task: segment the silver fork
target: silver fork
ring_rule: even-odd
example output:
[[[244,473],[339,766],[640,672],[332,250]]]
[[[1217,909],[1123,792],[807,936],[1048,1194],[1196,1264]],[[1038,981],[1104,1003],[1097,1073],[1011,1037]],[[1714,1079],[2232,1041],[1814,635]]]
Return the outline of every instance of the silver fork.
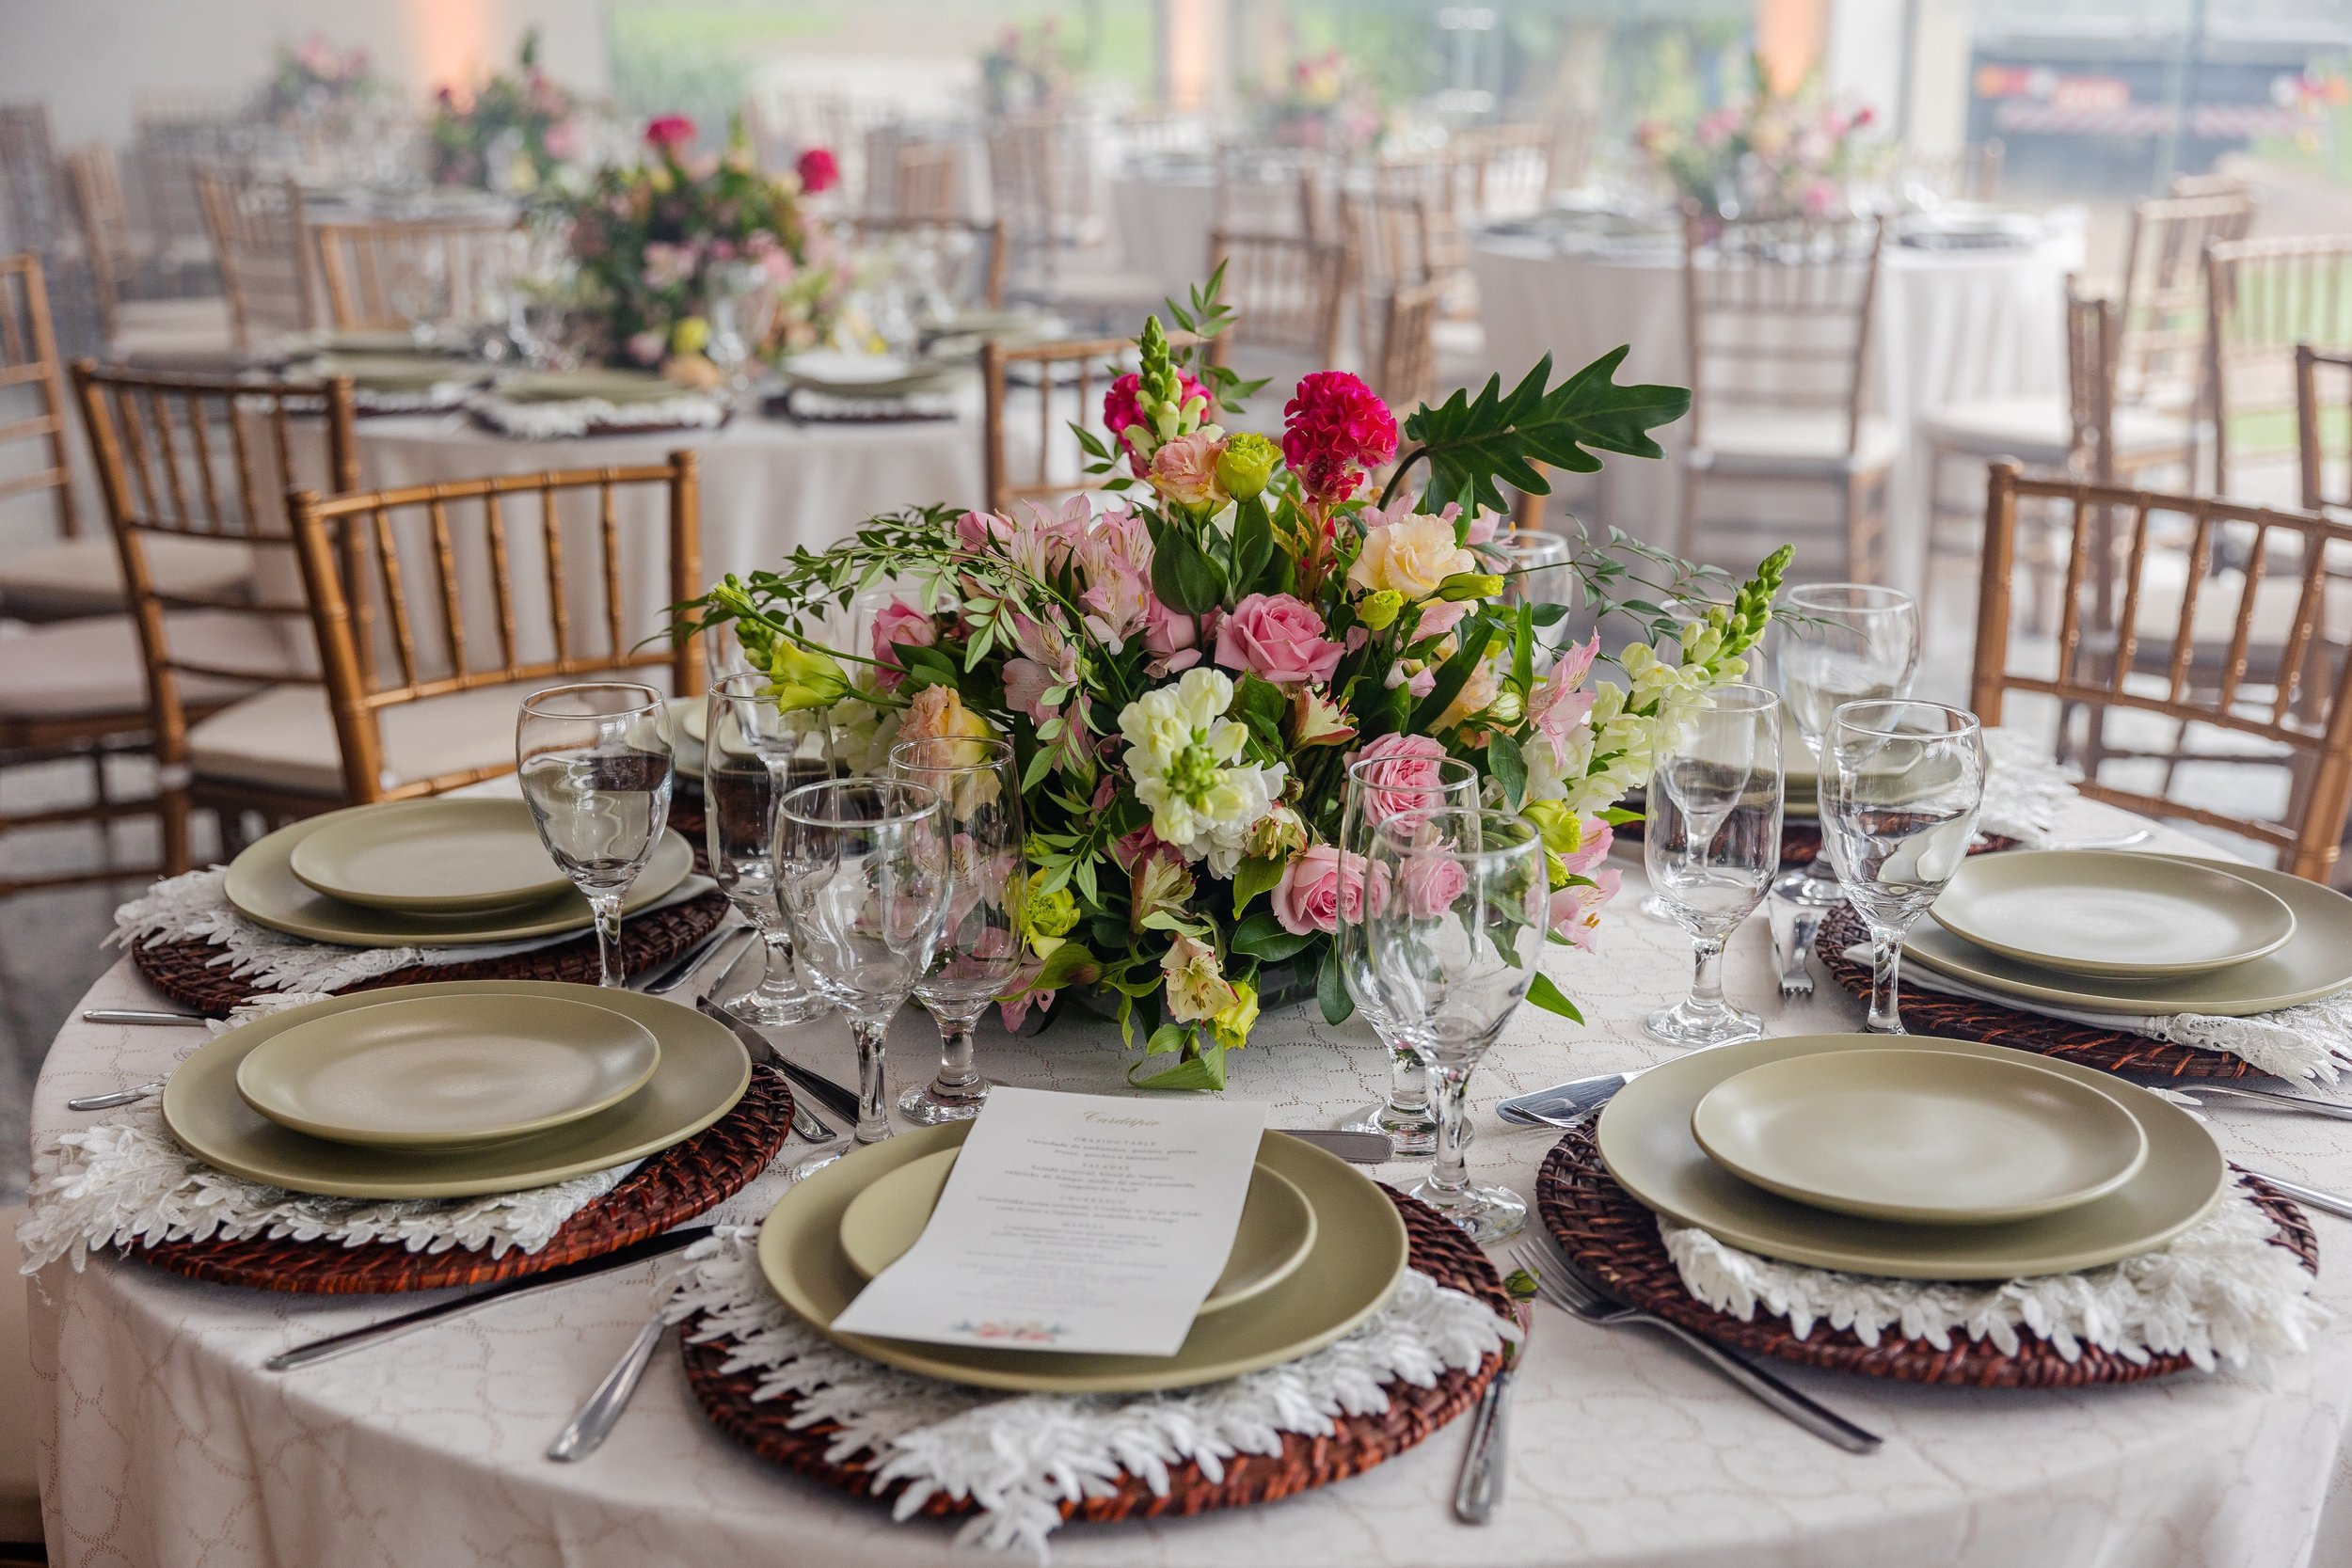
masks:
[[[1786,1000],[1811,996],[1816,987],[1807,960],[1824,912],[1802,904],[1789,904],[1785,926],[1776,906],[1770,916],[1781,994]]]
[[[1536,1280],[1539,1294],[1550,1304],[1590,1323],[1610,1327],[1630,1323],[1659,1328],[1678,1339],[1742,1390],[1814,1435],[1857,1455],[1876,1450],[1883,1441],[1879,1436],[1836,1414],[1755,1363],[1683,1325],[1606,1296],[1575,1268],[1546,1235],[1542,1248],[1532,1240],[1522,1240],[1512,1250],[1513,1259]]]

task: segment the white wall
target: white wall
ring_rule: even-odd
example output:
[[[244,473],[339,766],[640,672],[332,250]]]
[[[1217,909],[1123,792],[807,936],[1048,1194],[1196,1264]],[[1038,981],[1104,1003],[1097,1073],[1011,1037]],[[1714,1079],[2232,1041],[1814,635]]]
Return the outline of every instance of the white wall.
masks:
[[[442,81],[511,63],[524,29],[535,24],[542,29],[542,65],[573,89],[600,96],[609,87],[604,8],[599,0],[0,0],[0,102],[47,101],[60,145],[101,139],[121,144],[130,139],[133,100],[144,90],[225,101],[246,96],[265,79],[277,46],[317,31],[340,48],[368,47],[380,75],[418,101]]]

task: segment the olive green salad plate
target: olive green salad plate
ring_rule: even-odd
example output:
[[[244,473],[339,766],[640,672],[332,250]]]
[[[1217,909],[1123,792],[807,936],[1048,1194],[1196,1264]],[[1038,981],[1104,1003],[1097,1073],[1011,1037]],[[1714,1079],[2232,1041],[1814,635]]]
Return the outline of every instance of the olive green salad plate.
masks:
[[[2106,850],[2019,850],[1972,858],[1956,872],[1931,910],[1938,925],[1982,948],[2048,969],[2108,978],[2148,979],[2201,974],[2240,964],[2283,948],[2296,934],[2296,915],[2282,898],[2254,882],[2213,866],[2194,866],[2157,856]]]
[[[354,905],[432,914],[454,914],[498,909],[553,897],[572,885],[546,850],[527,806],[519,800],[445,798],[387,803],[345,816],[303,838],[288,854],[288,866],[296,879],[314,891]]]
[[[826,1338],[869,1359],[955,1383],[1025,1392],[1118,1393],[1180,1388],[1220,1381],[1298,1358],[1343,1337],[1391,1299],[1407,1266],[1407,1235],[1398,1211],[1375,1183],[1336,1157],[1278,1132],[1264,1134],[1258,1162],[1296,1187],[1317,1216],[1316,1236],[1297,1268],[1240,1310],[1199,1316],[1180,1351],[1168,1357],[966,1348],[836,1332],[830,1325],[866,1284],[841,1243],[842,1216],[871,1183],[928,1156],[960,1148],[973,1124],[966,1121],[910,1132],[853,1151],[791,1187],[761,1227],[758,1252],[763,1273],[787,1307]]]
[[[351,1013],[315,1019],[276,1035],[244,1056],[234,1081],[246,1104],[278,1124],[319,1138],[382,1148],[433,1149],[516,1139],[585,1118],[627,1100],[651,1079],[660,1061],[660,1045],[645,1025],[604,1006],[526,995],[394,997]]]
[[[452,913],[367,908],[324,895],[304,884],[292,868],[293,853],[311,835],[385,808],[374,805],[355,807],[296,821],[248,846],[229,866],[223,893],[233,908],[258,924],[309,940],[362,947],[469,944],[521,941],[591,927],[594,917],[583,896],[568,886],[548,898],[496,910]],[[669,895],[692,870],[692,847],[675,830],[667,830],[622,902],[625,915]]]
[[[1939,1225],[1998,1224],[2074,1208],[2114,1191],[2137,1172],[2147,1157],[2147,1138],[2138,1121],[2104,1091],[2028,1063],[1908,1048],[1804,1054],[1751,1068],[1721,1083],[1704,1096],[1692,1116],[1692,1135],[1714,1161],[1753,1184],[1813,1207],[1876,1219]]]
[[[1318,1235],[1314,1211],[1295,1185],[1262,1161],[1256,1165],[1226,1266],[1199,1310],[1204,1316],[1253,1299],[1287,1278],[1303,1263]],[[898,1259],[921,1236],[945,1188],[959,1151],[944,1149],[899,1167],[866,1186],[843,1212],[840,1228],[841,1248],[858,1273],[870,1279]]]
[[[494,388],[499,397],[517,404],[547,404],[595,400],[615,404],[641,404],[696,395],[695,388],[653,373],[604,369],[585,369],[571,371],[524,372],[501,377]]]
[[[644,1086],[607,1109],[536,1133],[490,1144],[437,1150],[427,1160],[413,1152],[316,1138],[272,1121],[248,1106],[238,1092],[238,1071],[246,1056],[289,1031],[329,1020],[357,1029],[365,1011],[389,1003],[382,991],[331,999],[257,1018],[202,1045],[175,1069],[162,1095],[162,1117],[170,1133],[196,1158],[232,1174],[294,1191],[372,1199],[446,1198],[532,1188],[644,1158],[710,1127],[737,1104],[750,1082],[751,1060],[726,1025],[689,1008],[635,992],[561,983],[503,980],[434,983],[398,988],[399,1001],[511,998],[606,1007],[648,1030],[660,1047],[658,1066]]]
[[[2230,1178],[2221,1151],[2206,1129],[2185,1111],[2119,1079],[2055,1058],[1963,1040],[1920,1037],[1893,1048],[1883,1035],[1810,1035],[1760,1039],[1689,1053],[1641,1072],[1610,1101],[1596,1127],[1599,1152],[1613,1177],[1639,1202],[1678,1224],[1699,1227],[1734,1246],[1786,1261],[1871,1275],[1931,1279],[2000,1279],[2077,1272],[2159,1248],[2203,1217],[2225,1192]],[[2147,1140],[2147,1157],[2127,1180],[2101,1197],[2050,1213],[1995,1224],[1923,1224],[1860,1217],[1794,1201],[1744,1180],[1708,1156],[1692,1132],[1693,1112],[1716,1086],[1754,1068],[1825,1053],[1892,1049],[1963,1055],[2037,1068],[2102,1092],[2131,1116]]]

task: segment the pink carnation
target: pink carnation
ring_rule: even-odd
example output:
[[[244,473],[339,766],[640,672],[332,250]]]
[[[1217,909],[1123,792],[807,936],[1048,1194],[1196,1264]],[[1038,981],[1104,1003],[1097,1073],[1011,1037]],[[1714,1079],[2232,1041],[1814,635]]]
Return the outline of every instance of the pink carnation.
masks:
[[[1342,644],[1324,637],[1325,623],[1316,610],[1293,595],[1254,594],[1242,600],[1218,625],[1215,654],[1217,662],[1232,670],[1251,672],[1277,685],[1319,684],[1329,680],[1344,650]]]
[[[836,158],[827,148],[816,147],[803,150],[797,161],[796,167],[803,190],[809,195],[820,194],[834,187],[839,181],[839,171]]]
[[[877,615],[871,631],[872,656],[878,666],[876,677],[882,689],[896,690],[904,678],[904,671],[896,651],[899,645],[930,646],[937,642],[938,631],[932,617],[916,606],[895,597]]]
[[[1315,372],[1303,378],[1286,407],[1282,447],[1286,462],[1311,498],[1327,505],[1349,499],[1362,484],[1366,470],[1392,461],[1399,442],[1396,422],[1390,409],[1359,377],[1345,372]]]
[[[1332,934],[1342,919],[1353,925],[1362,920],[1362,860],[1327,845],[1316,845],[1299,853],[1288,863],[1271,898],[1274,915],[1285,930],[1295,935]]]

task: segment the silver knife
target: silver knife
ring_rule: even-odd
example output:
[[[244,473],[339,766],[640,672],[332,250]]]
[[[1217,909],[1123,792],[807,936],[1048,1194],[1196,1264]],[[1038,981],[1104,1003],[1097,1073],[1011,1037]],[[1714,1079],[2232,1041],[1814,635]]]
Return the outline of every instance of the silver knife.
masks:
[[[2352,1198],[2265,1173],[2249,1171],[2252,1175],[2282,1195],[2307,1206],[2339,1217],[2352,1219]]]
[[[501,1300],[612,1271],[671,1253],[712,1234],[712,1227],[702,1225],[676,1228],[610,1253],[498,1284],[471,1294],[421,1308],[350,1331],[305,1342],[264,1361],[266,1370],[290,1370],[355,1351]]]
[[[1499,1101],[1497,1109],[1502,1119],[1525,1126],[1569,1126],[1605,1105],[1642,1069],[1575,1080]]]
[[[854,1126],[860,1117],[857,1096],[845,1086],[787,1059],[755,1029],[705,999],[696,1002],[696,1009],[728,1027],[748,1051],[754,1062],[774,1067],[794,1085]]]
[[[632,987],[648,995],[664,995],[685,984],[723,942],[737,935],[750,932],[749,926],[723,923],[674,958]]]
[[[1287,1135],[1312,1145],[1353,1164],[1375,1164],[1387,1163],[1394,1157],[1392,1139],[1386,1133],[1359,1131],[1311,1129],[1274,1129]]]
[[[83,1010],[81,1017],[84,1022],[130,1025],[164,1026],[199,1026],[208,1022],[204,1017],[195,1014],[146,1009],[118,1008],[88,1008]]]

